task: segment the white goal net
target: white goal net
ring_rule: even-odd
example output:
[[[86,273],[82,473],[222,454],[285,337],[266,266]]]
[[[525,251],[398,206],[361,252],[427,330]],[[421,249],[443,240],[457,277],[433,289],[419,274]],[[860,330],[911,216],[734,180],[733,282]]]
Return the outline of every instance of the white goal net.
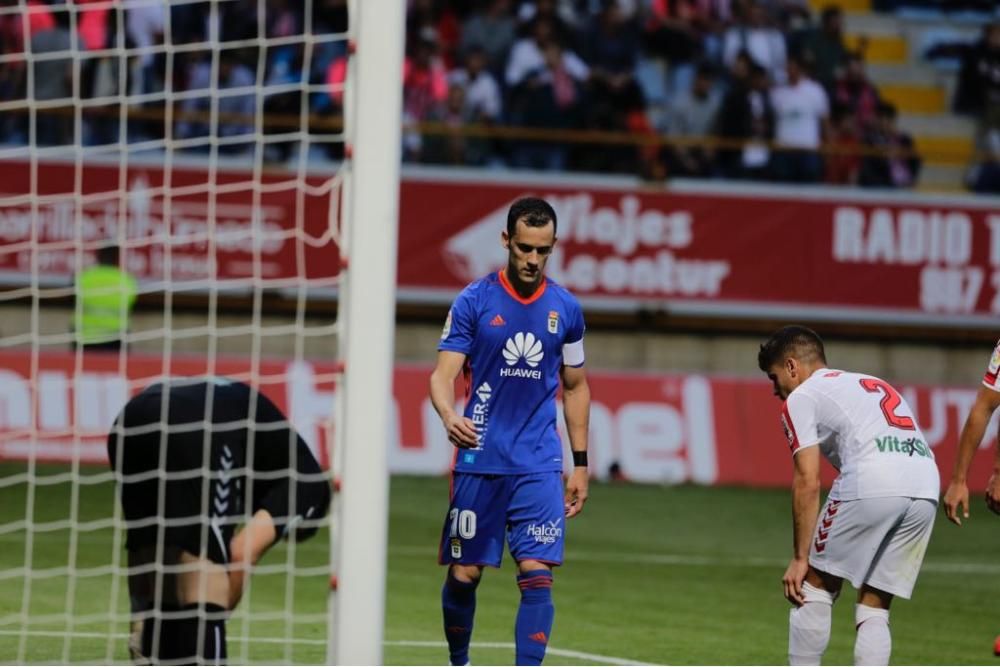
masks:
[[[363,92],[355,93],[365,45],[365,13],[388,9],[389,40],[402,41],[402,3],[334,0],[7,0],[0,3],[0,589],[0,662],[125,663],[131,610],[123,518],[106,452],[107,433],[127,399],[167,376],[226,376],[255,386],[286,414],[332,480],[343,473],[346,487],[313,540],[279,543],[261,560],[227,625],[230,662],[319,663],[356,656],[380,660],[381,628],[347,638],[330,581],[349,579],[351,522],[338,518],[368,493],[386,494],[384,458],[354,463],[358,482],[351,482],[351,419],[335,419],[335,396],[387,391],[368,379],[371,358],[388,369],[392,347],[381,338],[349,344],[351,327],[376,325],[352,313],[349,285],[363,283],[383,324],[391,310],[395,247],[398,111],[371,114],[389,127],[380,159],[390,163],[365,185],[381,193],[374,221],[351,154],[366,135]],[[368,231],[348,235],[348,221],[366,215],[388,258],[381,264],[347,262],[365,254]],[[386,81],[369,88],[368,96],[397,88],[402,45],[387,49]],[[385,533],[385,503],[372,506],[374,534]],[[382,601],[359,605],[366,623],[382,611]],[[353,491],[367,476],[376,478],[366,491]],[[388,274],[373,281],[362,270]]]

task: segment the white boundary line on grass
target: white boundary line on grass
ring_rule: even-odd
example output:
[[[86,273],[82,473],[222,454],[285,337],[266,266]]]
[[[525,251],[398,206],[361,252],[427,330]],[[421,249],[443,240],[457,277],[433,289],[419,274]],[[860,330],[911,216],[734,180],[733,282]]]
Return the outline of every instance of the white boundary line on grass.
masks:
[[[600,664],[630,666],[647,666],[656,664],[630,660],[623,658],[565,649],[549,647],[547,653],[554,655]],[[110,636],[105,633],[72,631],[74,632],[35,630],[0,630],[0,636],[25,636],[91,639],[106,639]],[[326,639],[311,639],[264,637],[249,636],[245,639],[251,643],[266,644],[284,644],[288,643],[306,645],[326,645]],[[387,640],[382,643],[386,646],[446,649],[448,643],[441,641]],[[514,649],[516,644],[509,642],[473,642],[471,648],[476,649]],[[127,639],[128,633],[113,633],[112,638]],[[241,640],[230,640],[235,644],[241,643]]]
[[[710,566],[725,566],[784,569],[789,561],[775,558],[761,557],[723,558],[708,556],[662,553],[633,554],[608,552],[580,552],[569,550],[566,561],[647,565]],[[993,563],[954,561],[924,561],[920,571],[947,574],[1000,574],[1000,563]],[[389,549],[390,554],[409,556],[425,556],[436,557],[437,549],[415,546],[404,546]]]
[[[546,653],[600,664],[617,665],[647,666],[657,664],[630,660],[629,659],[577,651],[547,647]],[[387,646],[433,648],[447,648],[447,643],[442,641],[415,641],[405,640],[391,641],[387,640],[382,643]],[[472,642],[471,648],[514,649],[516,644],[509,642]]]

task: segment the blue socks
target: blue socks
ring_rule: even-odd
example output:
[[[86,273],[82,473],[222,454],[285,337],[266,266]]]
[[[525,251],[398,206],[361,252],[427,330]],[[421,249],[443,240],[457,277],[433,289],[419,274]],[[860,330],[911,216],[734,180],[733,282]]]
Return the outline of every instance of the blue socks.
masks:
[[[479,581],[469,583],[458,581],[449,573],[442,589],[442,604],[445,634],[449,647],[450,661],[452,665],[464,665],[469,663],[469,650],[476,604],[476,589]]]
[[[553,580],[552,573],[547,570],[535,570],[517,576],[518,585],[521,590],[521,601],[515,624],[516,665],[541,665],[544,656],[554,620],[554,606],[552,600],[551,589]]]

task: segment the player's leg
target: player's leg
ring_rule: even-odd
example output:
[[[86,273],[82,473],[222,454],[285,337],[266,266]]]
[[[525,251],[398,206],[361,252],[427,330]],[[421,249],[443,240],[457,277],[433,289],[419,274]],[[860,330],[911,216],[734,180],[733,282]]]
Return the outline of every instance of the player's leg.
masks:
[[[889,609],[894,595],[877,589],[866,584],[859,590],[857,603],[855,607],[855,625],[857,634],[855,644],[854,659],[855,665],[888,665],[891,652],[891,635],[889,625]]]
[[[844,578],[849,578],[847,572],[851,567],[844,564],[844,552],[849,546],[849,541],[835,531],[845,529],[852,523],[843,503],[836,500],[828,499],[820,515],[809,555],[810,568],[803,586],[804,604],[791,610],[789,616],[789,636],[788,649],[789,663],[793,665],[819,665],[829,642],[832,622],[832,606],[840,592]]]
[[[154,664],[180,664],[221,665],[227,661],[225,621],[228,611],[220,605],[208,603],[193,603],[173,608],[165,607],[157,612],[158,619],[143,624],[141,644],[144,654],[153,656]]]
[[[866,503],[882,505],[892,524],[885,533],[859,591],[856,609],[856,624],[855,663],[867,665],[887,665],[891,654],[891,635],[889,619],[890,604],[895,596],[909,599],[916,581],[931,534],[936,512],[936,502],[925,499],[891,498],[887,499],[868,499]]]
[[[563,559],[565,513],[561,472],[512,477],[513,486],[508,513],[508,539],[512,555],[518,563],[518,584],[522,594],[515,625],[516,665],[541,665],[551,635],[555,610],[552,595],[553,576],[552,567],[561,564]]]
[[[791,610],[789,616],[789,630],[788,657],[790,665],[819,665],[830,639],[832,619],[832,606],[840,592],[843,581],[840,577],[818,570],[811,565],[802,587],[803,604]]]
[[[450,566],[441,593],[443,623],[452,665],[467,665],[476,607],[476,591],[484,566],[500,567],[502,555],[507,487],[505,477],[456,473],[453,477],[451,498],[442,533],[439,555],[439,563]]]

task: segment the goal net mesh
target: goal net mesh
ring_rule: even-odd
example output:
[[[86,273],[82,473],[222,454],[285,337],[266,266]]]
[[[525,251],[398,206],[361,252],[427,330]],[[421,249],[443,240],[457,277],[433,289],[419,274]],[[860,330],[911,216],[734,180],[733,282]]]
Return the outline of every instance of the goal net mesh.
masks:
[[[350,44],[347,0],[54,0],[0,1],[0,588],[0,660],[17,662],[126,663],[130,616],[124,524],[105,450],[109,428],[128,398],[152,383],[173,376],[226,376],[256,386],[284,411],[326,470],[330,470],[339,327],[335,310],[343,242],[339,211],[348,170],[343,167],[345,83]],[[330,557],[328,522],[310,542],[277,544],[256,567],[243,599],[226,625],[231,662],[306,663],[326,660]],[[101,336],[84,304],[85,272],[113,253],[136,284],[114,293]]]

